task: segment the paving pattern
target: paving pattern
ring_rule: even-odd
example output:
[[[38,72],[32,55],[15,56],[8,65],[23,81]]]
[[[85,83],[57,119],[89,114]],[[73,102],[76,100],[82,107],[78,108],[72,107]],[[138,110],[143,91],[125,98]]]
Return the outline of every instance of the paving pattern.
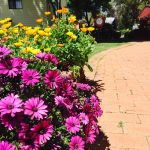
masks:
[[[150,42],[133,42],[135,43],[130,43],[121,47],[109,50],[95,55],[91,58],[89,62],[94,70],[91,74],[86,68],[86,76],[91,79],[96,81],[101,85],[101,89],[97,94],[101,100],[101,106],[104,112],[102,117],[98,120],[102,130],[108,138],[108,141],[110,145],[109,148],[112,150],[150,150]]]

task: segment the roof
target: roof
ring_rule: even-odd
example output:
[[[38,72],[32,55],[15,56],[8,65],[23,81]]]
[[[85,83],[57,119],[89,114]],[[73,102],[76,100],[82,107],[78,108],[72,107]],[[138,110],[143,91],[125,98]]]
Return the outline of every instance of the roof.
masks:
[[[142,19],[146,17],[150,17],[150,5],[149,5],[145,6],[145,7],[140,14],[139,19]]]
[[[105,23],[113,24],[113,23],[115,19],[114,17],[106,17]]]

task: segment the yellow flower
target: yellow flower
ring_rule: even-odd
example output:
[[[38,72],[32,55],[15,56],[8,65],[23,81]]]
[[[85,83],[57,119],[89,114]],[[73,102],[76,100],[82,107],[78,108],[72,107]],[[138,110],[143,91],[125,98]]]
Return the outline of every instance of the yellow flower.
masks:
[[[6,23],[7,22],[13,20],[10,18],[5,18]]]
[[[77,39],[77,36],[73,34],[74,35],[70,36],[73,40]]]
[[[18,34],[19,32],[18,28],[14,28],[13,31],[14,34]]]
[[[29,53],[32,48],[31,47],[27,47],[23,49],[22,52],[25,53]]]
[[[3,24],[7,22],[4,20],[0,20],[0,24]]]
[[[74,23],[76,20],[76,16],[71,15],[68,20],[70,21],[68,22]]]
[[[46,15],[47,16],[51,14],[52,13],[48,11],[43,13]]]
[[[1,28],[0,31],[0,35],[4,34],[5,33]]]
[[[39,30],[38,33],[39,35],[44,36],[45,36],[45,32],[43,30]]]
[[[32,49],[34,48],[30,49],[30,52],[33,54],[37,54],[41,52],[40,49]]]
[[[0,27],[3,28],[5,29],[10,27],[12,23],[10,22],[6,23],[8,24],[4,24]]]
[[[45,48],[44,51],[46,52],[50,52],[51,49],[49,48]]]
[[[42,23],[44,21],[42,20],[44,19],[40,18],[35,21],[38,23]]]
[[[82,32],[87,32],[88,29],[85,27],[81,28],[80,28]]]
[[[73,32],[70,32],[70,31],[66,33],[68,36],[72,36],[73,34]]]
[[[18,25],[16,26],[23,27],[23,24],[22,23],[18,23]]]
[[[94,31],[96,29],[93,27],[88,27],[87,31],[88,30],[90,32]]]
[[[29,35],[34,35],[35,34],[35,30],[34,29],[30,29],[26,31],[26,34]]]
[[[57,46],[62,47],[65,45],[60,43],[58,44],[57,45]]]
[[[23,45],[23,43],[21,42],[17,42],[13,44],[16,46],[18,46],[18,47]]]
[[[52,35],[52,33],[46,33],[44,34],[48,37]]]
[[[57,13],[61,14],[62,13],[62,9],[60,9],[56,10]]]
[[[43,30],[47,33],[50,32],[51,28],[48,27]]]
[[[68,8],[62,7],[62,12],[63,14],[67,14],[69,12]]]
[[[34,38],[36,41],[39,37],[39,35],[35,35]]]

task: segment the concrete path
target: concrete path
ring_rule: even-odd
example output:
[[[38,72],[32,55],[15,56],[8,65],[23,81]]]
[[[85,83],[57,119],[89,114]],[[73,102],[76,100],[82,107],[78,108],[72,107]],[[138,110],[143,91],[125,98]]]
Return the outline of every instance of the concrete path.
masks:
[[[109,50],[102,53],[97,54],[90,59],[90,64],[93,66],[94,70],[92,73],[86,70],[86,76],[91,79],[93,79],[99,83],[102,86],[103,90],[97,94],[102,101],[101,105],[104,112],[102,117],[98,120],[102,130],[108,138],[110,145],[110,150],[150,150],[150,42],[140,42],[138,43],[130,43],[121,47]]]

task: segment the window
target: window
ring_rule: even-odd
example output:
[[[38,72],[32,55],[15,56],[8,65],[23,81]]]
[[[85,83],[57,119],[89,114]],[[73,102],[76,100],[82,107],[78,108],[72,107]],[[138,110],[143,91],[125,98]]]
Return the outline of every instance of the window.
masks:
[[[9,8],[10,9],[21,9],[22,7],[22,0],[8,0]]]

